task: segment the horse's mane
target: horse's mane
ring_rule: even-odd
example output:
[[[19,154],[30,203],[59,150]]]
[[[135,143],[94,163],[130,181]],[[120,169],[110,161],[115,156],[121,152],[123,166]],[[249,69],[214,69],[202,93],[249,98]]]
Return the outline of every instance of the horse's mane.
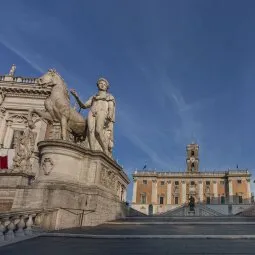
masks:
[[[47,71],[55,74],[59,76],[65,84],[66,84],[63,78],[56,70],[57,69],[52,68],[54,69],[50,69]]]

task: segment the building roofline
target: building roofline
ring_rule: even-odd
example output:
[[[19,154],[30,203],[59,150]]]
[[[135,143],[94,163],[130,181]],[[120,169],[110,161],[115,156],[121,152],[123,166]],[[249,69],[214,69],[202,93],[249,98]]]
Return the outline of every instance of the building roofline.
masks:
[[[207,177],[214,176],[222,176],[220,177],[229,176],[241,176],[239,175],[246,176],[251,176],[251,173],[247,170],[249,169],[243,169],[233,170],[229,169],[225,171],[208,171],[191,173],[189,172],[176,172],[166,171],[162,172],[158,171],[151,171],[137,170],[131,175],[134,177],[176,177],[190,177],[209,176]]]

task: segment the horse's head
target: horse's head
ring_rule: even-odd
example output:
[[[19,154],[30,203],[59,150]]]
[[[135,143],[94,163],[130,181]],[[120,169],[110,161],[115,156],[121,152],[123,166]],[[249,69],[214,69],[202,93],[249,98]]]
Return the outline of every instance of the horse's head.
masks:
[[[65,86],[64,80],[61,77],[57,72],[55,69],[49,69],[48,72],[43,75],[37,79],[39,85],[44,86],[48,86],[63,85]]]

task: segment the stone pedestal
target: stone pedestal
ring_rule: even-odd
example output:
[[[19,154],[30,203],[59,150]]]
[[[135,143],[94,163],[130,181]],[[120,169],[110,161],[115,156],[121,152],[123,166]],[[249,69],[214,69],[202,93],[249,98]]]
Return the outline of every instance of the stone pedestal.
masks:
[[[55,209],[54,219],[51,219],[50,229],[58,229],[62,228],[95,225],[124,216],[125,212],[125,204],[126,198],[124,196],[129,180],[121,167],[113,160],[101,152],[87,150],[70,142],[59,140],[46,140],[38,143],[39,155],[40,161],[39,174],[35,181],[31,185],[17,190],[13,204],[12,209],[38,209],[42,208]]]

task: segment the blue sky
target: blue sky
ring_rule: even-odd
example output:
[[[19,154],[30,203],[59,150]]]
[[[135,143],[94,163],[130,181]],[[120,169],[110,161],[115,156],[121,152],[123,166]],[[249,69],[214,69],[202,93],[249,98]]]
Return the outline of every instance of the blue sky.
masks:
[[[26,1],[18,0],[6,1],[2,0],[1,4],[0,27],[0,74],[7,73],[12,63],[17,65],[16,75],[31,76],[39,76],[53,66],[64,78],[70,88],[76,88],[84,101],[96,91],[96,80],[102,76],[110,81],[110,92],[115,96],[117,103],[117,115],[115,129],[115,141],[114,156],[130,175],[134,169],[143,167],[146,161],[149,169],[180,171],[185,169],[185,146],[194,140],[200,144],[200,169],[205,170],[222,170],[235,167],[248,168],[254,174],[255,158],[255,118],[254,114],[255,104],[255,14],[255,2],[251,0],[240,1],[232,0],[180,0],[176,1],[164,0],[134,0],[126,1],[110,0],[72,1],[62,0]],[[129,200],[131,197],[132,184],[129,188]]]

